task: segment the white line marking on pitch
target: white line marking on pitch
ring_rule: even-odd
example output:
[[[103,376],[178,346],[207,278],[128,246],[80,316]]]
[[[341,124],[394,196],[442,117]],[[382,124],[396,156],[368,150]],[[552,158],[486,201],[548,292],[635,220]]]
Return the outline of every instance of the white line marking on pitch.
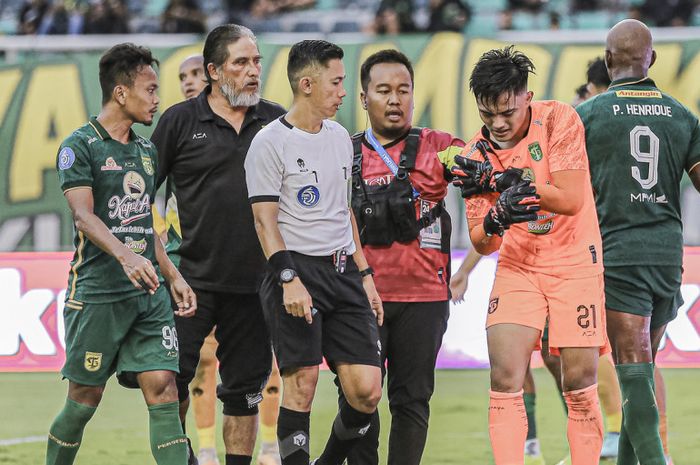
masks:
[[[46,436],[30,436],[28,437],[18,438],[4,439],[0,439],[0,446],[9,446],[27,443],[32,443],[45,441],[47,440]]]

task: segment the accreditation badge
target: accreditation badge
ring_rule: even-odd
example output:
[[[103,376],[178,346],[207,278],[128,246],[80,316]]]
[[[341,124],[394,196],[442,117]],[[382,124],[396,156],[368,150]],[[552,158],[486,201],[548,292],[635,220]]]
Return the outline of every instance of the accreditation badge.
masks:
[[[419,240],[420,248],[441,249],[441,237],[442,239],[441,222],[439,215],[435,220],[435,221],[419,232]],[[423,216],[428,214],[437,204],[420,198],[420,215]]]

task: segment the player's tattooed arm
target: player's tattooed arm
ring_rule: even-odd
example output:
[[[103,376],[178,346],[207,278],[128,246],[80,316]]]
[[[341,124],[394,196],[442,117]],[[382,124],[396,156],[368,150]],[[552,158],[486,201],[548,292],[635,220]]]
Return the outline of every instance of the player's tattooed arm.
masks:
[[[89,240],[114,258],[121,264],[126,275],[136,288],[146,290],[153,295],[159,286],[159,280],[153,264],[146,258],[133,252],[111,233],[105,224],[94,213],[94,200],[91,187],[79,187],[66,190],[64,194],[68,202],[72,214],[76,229],[84,234]]]
[[[184,279],[170,259],[167,254],[162,243],[157,236],[154,238],[156,259],[163,275],[169,284],[172,297],[177,306],[175,313],[178,316],[188,318],[194,316],[197,308],[196,296],[194,292]]]

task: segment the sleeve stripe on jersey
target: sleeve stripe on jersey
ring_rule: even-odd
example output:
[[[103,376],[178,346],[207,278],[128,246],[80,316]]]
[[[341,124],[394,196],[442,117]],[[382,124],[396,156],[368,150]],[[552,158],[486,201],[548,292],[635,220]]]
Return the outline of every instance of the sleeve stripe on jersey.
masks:
[[[79,230],[78,234],[79,238],[79,243],[77,249],[77,259],[75,263],[72,268],[73,275],[73,279],[71,285],[71,291],[69,295],[69,299],[73,300],[75,295],[78,277],[78,267],[82,264],[83,258],[83,251],[85,244],[85,237],[83,232]]]
[[[699,161],[689,168],[687,172],[689,173],[693,171],[696,168],[700,166],[700,161]]]
[[[280,197],[279,196],[271,195],[261,195],[259,196],[253,196],[248,199],[251,204],[255,203],[266,202],[279,202]]]
[[[64,195],[67,192],[78,189],[92,189],[92,185],[90,184],[83,184],[83,182],[87,182],[88,181],[84,181],[80,182],[67,183],[64,185],[69,186],[63,190]]]

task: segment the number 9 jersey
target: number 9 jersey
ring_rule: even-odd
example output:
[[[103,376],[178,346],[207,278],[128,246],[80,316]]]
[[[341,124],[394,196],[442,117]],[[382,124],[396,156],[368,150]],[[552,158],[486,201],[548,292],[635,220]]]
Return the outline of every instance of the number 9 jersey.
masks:
[[[623,79],[612,82],[608,91],[580,104],[577,109],[585,128],[585,135],[591,175],[603,244],[605,266],[650,265],[681,266],[683,243],[680,201],[680,185],[684,169],[689,172],[700,163],[700,129],[697,118],[684,106],[673,98],[659,90],[651,79]]]

